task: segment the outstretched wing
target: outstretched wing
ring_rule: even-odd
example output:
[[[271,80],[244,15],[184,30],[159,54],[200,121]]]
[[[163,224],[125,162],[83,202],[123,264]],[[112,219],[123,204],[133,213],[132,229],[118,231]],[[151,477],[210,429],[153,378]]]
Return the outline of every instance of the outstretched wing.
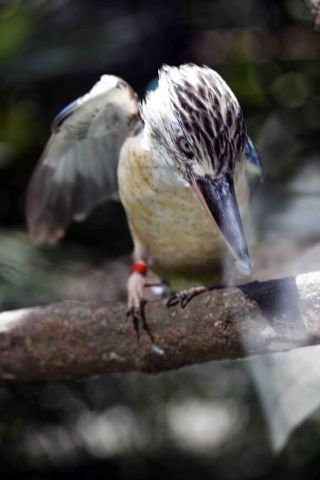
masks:
[[[28,227],[33,241],[40,242],[54,243],[63,235],[66,228],[72,219],[81,220],[98,204],[107,199],[117,197],[117,166],[121,147],[127,137],[134,134],[140,121],[138,100],[135,93],[127,83],[115,76],[104,75],[90,92],[70,104],[59,113],[52,124],[52,134],[31,179],[28,189],[26,211]]]

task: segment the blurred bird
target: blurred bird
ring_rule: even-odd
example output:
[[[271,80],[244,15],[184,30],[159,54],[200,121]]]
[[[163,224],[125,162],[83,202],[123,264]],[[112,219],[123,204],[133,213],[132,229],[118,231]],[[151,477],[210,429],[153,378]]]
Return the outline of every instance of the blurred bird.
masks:
[[[186,64],[179,67],[163,66],[159,72],[159,83],[155,90],[147,94],[145,101],[140,104],[136,94],[126,82],[112,75],[103,75],[89,92],[63,109],[53,121],[51,136],[30,182],[27,198],[27,221],[32,239],[37,243],[47,242],[53,244],[60,239],[71,221],[84,219],[96,205],[119,194],[125,209],[134,245],[134,261],[128,281],[128,311],[132,316],[137,331],[140,321],[145,326],[143,311],[143,289],[152,284],[146,277],[148,266],[163,279],[190,278],[194,279],[215,278],[223,263],[227,250],[235,261],[235,270],[245,275],[250,274],[251,264],[242,221],[248,225],[249,171],[260,172],[260,160],[254,147],[247,135],[242,111],[234,94],[218,73],[205,66]],[[201,288],[188,290],[190,295],[200,292]]]

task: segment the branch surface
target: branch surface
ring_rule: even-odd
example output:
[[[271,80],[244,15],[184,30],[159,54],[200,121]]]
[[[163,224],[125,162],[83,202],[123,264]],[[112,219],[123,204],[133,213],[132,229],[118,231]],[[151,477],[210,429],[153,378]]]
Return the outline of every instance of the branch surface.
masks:
[[[139,345],[131,323],[126,317],[126,305],[122,303],[87,303],[72,301],[0,313],[0,379],[22,381],[65,380],[94,374],[136,371],[155,373],[211,360],[232,359],[250,355],[285,350],[301,346],[320,343],[320,271],[266,282],[254,282],[242,286],[209,291],[194,298],[183,310],[179,305],[168,310],[164,300],[148,302],[145,309],[147,321],[155,337],[156,344],[164,353],[153,350],[148,336],[143,331]]]

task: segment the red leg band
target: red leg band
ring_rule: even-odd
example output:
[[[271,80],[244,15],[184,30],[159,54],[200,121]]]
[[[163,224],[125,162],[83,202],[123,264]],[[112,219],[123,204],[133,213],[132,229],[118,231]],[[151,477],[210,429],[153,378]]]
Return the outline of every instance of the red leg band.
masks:
[[[146,276],[148,270],[147,266],[144,262],[140,261],[136,261],[138,262],[134,262],[131,268],[130,273],[135,273],[133,272],[139,273],[143,276]]]

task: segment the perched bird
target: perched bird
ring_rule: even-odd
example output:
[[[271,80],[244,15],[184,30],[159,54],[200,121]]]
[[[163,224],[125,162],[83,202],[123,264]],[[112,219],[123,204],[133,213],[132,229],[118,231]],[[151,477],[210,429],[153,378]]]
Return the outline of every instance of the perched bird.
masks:
[[[30,182],[27,198],[27,221],[32,239],[37,243],[46,242],[52,244],[61,239],[70,221],[84,219],[96,205],[119,194],[125,209],[134,245],[134,260],[128,282],[128,310],[133,318],[135,326],[142,320],[143,288],[151,284],[146,278],[148,266],[164,280],[186,277],[196,279],[215,278],[228,251],[235,261],[237,270],[246,275],[252,270],[243,226],[248,222],[249,167],[260,171],[260,160],[247,134],[242,111],[234,94],[218,73],[205,66],[186,64],[179,67],[164,66],[160,69],[158,87],[140,104],[136,94],[126,82],[112,75],[104,75],[88,93],[72,103],[59,113],[53,123],[51,136]]]

